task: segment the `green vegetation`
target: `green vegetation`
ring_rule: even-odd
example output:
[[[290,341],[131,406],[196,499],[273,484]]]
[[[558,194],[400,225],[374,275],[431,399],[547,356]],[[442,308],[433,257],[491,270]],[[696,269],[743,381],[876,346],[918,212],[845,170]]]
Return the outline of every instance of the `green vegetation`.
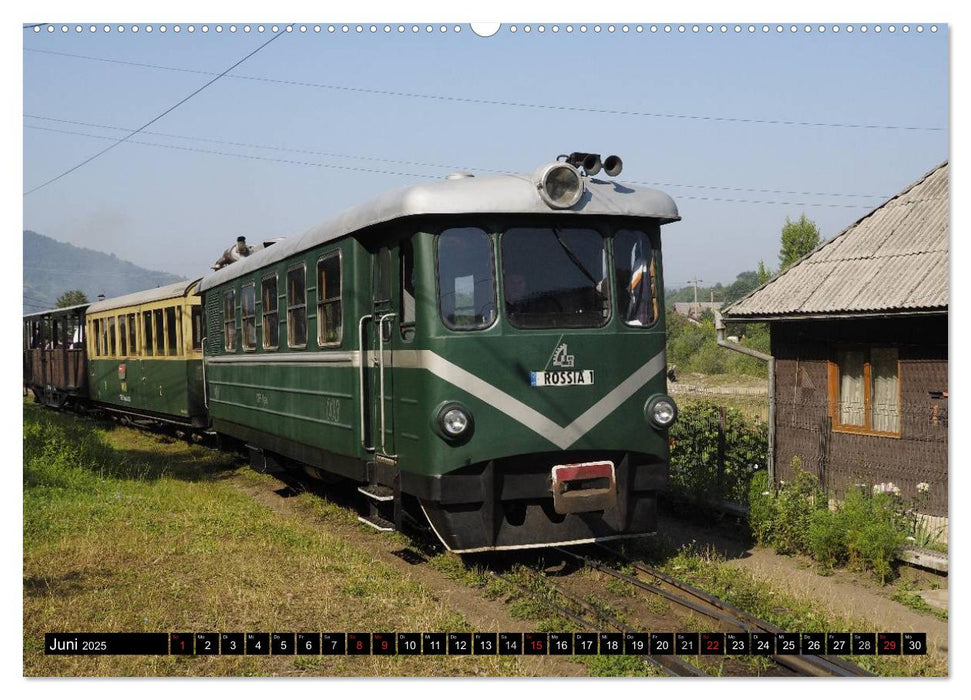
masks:
[[[55,308],[65,308],[82,304],[86,304],[89,300],[82,290],[74,289],[65,292],[58,297],[55,303]]]
[[[754,475],[765,472],[767,451],[767,424],[761,420],[747,418],[739,409],[725,408],[724,453],[724,467],[719,477],[718,465],[720,412],[718,406],[708,401],[687,402],[679,408],[679,418],[669,432],[670,442],[671,486],[679,493],[696,502],[713,504],[726,500],[745,505],[750,492],[749,485]]]
[[[781,232],[781,245],[779,254],[780,266],[780,273],[783,272],[799,259],[811,252],[820,245],[820,233],[815,223],[802,214],[797,221],[791,221],[787,216],[786,223]]]
[[[705,374],[730,374],[766,377],[766,362],[718,346],[713,314],[705,312],[699,324],[679,314],[668,313],[666,319],[667,343],[667,359],[669,364],[676,364],[679,373],[694,372]],[[768,324],[748,323],[744,324],[733,324],[730,328],[730,334],[739,336],[741,345],[766,353],[770,351]]]
[[[238,469],[231,456],[168,438],[53,412],[24,403],[23,670],[25,676],[184,676],[297,675],[348,676],[521,675],[527,672],[522,659],[511,657],[103,657],[54,657],[43,654],[43,634],[54,630],[143,631],[415,630],[446,631],[470,629],[464,619],[438,600],[434,593],[347,536],[357,528],[345,510],[313,506],[324,499],[305,493],[284,500],[265,500],[280,484],[270,477]]]
[[[797,477],[789,483],[781,482],[774,489],[769,486],[767,476],[760,474],[751,481],[749,521],[755,540],[784,554],[805,554],[811,556],[825,569],[844,565],[854,570],[872,572],[883,585],[894,573],[893,565],[907,540],[909,525],[904,508],[898,495],[891,490],[876,489],[871,492],[865,485],[848,491],[842,502],[831,509],[814,476],[802,470],[797,457],[792,464]]]
[[[745,271],[738,274],[735,281],[728,286],[718,283],[709,287],[698,286],[697,297],[701,302],[713,299],[720,302],[729,303],[741,298],[759,286],[758,277],[756,271]],[[678,302],[693,302],[695,298],[695,286],[687,286],[676,290],[665,290],[665,300],[668,305]]]

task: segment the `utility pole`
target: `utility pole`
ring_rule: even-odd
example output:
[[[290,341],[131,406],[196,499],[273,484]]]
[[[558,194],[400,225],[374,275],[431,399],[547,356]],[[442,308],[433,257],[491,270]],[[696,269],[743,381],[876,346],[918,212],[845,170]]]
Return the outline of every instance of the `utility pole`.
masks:
[[[696,279],[687,281],[694,285],[694,301],[696,316],[700,317],[700,307],[698,299],[698,284],[704,281],[696,278]]]

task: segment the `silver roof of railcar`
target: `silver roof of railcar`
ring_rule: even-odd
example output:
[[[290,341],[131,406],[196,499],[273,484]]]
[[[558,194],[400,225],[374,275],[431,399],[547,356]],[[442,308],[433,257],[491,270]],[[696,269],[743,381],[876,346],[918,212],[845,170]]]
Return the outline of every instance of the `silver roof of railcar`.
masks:
[[[362,204],[346,210],[333,219],[298,236],[284,240],[204,277],[199,286],[199,291],[204,291],[313,247],[380,223],[420,215],[481,214],[536,214],[629,216],[659,219],[663,223],[680,220],[677,207],[669,196],[658,190],[628,187],[619,182],[585,178],[585,192],[577,204],[570,208],[561,210],[551,209],[541,198],[533,178],[527,175],[509,174],[483,177],[465,177],[419,184],[390,191]]]
[[[190,290],[199,280],[186,280],[155,288],[141,291],[118,297],[107,299],[91,304],[86,313],[90,314],[130,306],[137,306],[148,303],[186,296]]]
[[[63,314],[85,309],[89,304],[84,302],[83,304],[75,305],[68,307],[55,308],[23,315],[23,319],[29,319],[35,317],[41,317],[56,314]]]

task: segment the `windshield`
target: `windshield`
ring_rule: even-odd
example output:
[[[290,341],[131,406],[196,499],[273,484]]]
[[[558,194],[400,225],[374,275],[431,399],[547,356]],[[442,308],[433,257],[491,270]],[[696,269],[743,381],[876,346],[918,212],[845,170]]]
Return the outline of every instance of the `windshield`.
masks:
[[[442,319],[448,328],[456,330],[472,330],[486,328],[494,322],[496,315],[493,256],[490,236],[482,229],[474,227],[446,229],[438,238],[438,270],[439,306]]]
[[[608,275],[604,237],[594,229],[546,227],[522,227],[508,229],[501,238],[503,288],[505,313],[510,323],[517,328],[581,328],[600,327],[606,324],[610,313]]]

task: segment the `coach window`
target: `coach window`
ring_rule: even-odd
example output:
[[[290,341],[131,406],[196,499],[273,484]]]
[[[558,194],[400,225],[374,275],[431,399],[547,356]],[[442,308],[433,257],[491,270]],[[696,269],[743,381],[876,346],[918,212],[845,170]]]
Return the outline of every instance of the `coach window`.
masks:
[[[454,330],[471,330],[489,327],[496,319],[495,269],[491,237],[481,228],[448,228],[439,235],[437,248],[438,286],[439,307],[442,320],[447,327]]]
[[[657,270],[649,236],[641,231],[622,229],[615,234],[614,243],[614,253],[618,310],[625,323],[630,326],[651,326],[658,318],[657,283]]]
[[[94,356],[102,356],[102,323],[101,319],[93,319]],[[35,329],[34,336],[35,340],[39,335],[39,329]],[[37,347],[36,341],[32,341],[32,347]]]
[[[235,290],[230,290],[224,294],[224,348],[228,351],[234,351],[236,346],[235,342],[236,338],[235,309]]]
[[[203,318],[202,307],[199,305],[190,306],[191,312],[191,323],[192,331],[191,346],[192,350],[198,351],[202,351],[203,325]]]
[[[133,313],[127,314],[128,337],[129,351],[130,355],[134,356],[138,354],[137,345],[137,316]]]
[[[151,357],[154,353],[154,337],[152,323],[152,311],[145,311],[143,314],[143,342],[142,355],[144,356]]]
[[[120,356],[127,357],[128,353],[128,346],[127,342],[128,338],[127,316],[123,314],[118,317],[119,329],[119,346]]]
[[[166,335],[167,339],[167,355],[172,356],[178,355],[180,346],[179,339],[181,335],[181,319],[177,316],[175,307],[166,307],[165,310]]]
[[[340,345],[342,338],[341,264],[342,260],[340,250],[326,256],[317,262],[317,291],[318,299],[317,312],[318,346],[333,346]]]
[[[415,295],[414,272],[414,250],[412,240],[408,239],[400,245],[401,271],[401,285],[400,308],[399,312],[401,321],[400,326],[401,337],[408,342],[415,336]]]
[[[279,325],[278,302],[278,286],[277,277],[274,273],[274,276],[263,278],[261,285],[262,315],[262,324],[263,330],[262,345],[265,350],[277,349],[279,345]]]
[[[256,346],[256,321],[255,298],[255,282],[242,286],[240,299],[241,305],[242,333],[241,343],[244,350],[254,350]]]
[[[155,337],[156,341],[155,357],[166,355],[165,342],[166,338],[164,316],[162,309],[155,309],[153,313]]]
[[[288,346],[292,348],[301,348],[306,346],[307,340],[306,295],[306,266],[302,264],[287,271],[287,326]]]
[[[109,350],[108,354],[111,356],[116,356],[116,320],[114,316],[108,318],[108,346]]]

